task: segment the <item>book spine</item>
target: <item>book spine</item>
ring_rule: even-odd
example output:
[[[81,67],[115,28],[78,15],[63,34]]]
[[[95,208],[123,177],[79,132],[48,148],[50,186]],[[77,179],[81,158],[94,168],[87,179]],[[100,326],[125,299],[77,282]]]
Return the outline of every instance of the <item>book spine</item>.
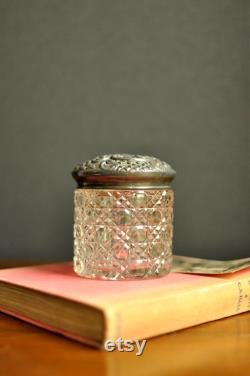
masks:
[[[145,296],[135,301],[128,301],[112,310],[106,312],[106,332],[105,339],[115,340],[119,337],[126,339],[142,339],[171,332],[244,312],[250,310],[250,276],[231,280],[223,280],[208,286],[202,286],[186,290],[179,291],[175,293],[158,296]]]

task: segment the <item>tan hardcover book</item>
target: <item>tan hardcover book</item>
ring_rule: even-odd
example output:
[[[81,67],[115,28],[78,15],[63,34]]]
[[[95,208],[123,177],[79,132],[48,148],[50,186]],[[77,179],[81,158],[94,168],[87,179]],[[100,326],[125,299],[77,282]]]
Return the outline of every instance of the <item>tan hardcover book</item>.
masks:
[[[232,273],[212,275],[202,275],[173,272],[164,277],[154,279],[126,281],[106,281],[86,279],[79,277],[73,272],[71,263],[52,264],[0,270],[0,310],[6,313],[39,326],[89,344],[102,347],[104,342],[109,339],[114,341],[119,337],[126,339],[144,339],[229,316],[248,311],[250,307],[250,268]]]

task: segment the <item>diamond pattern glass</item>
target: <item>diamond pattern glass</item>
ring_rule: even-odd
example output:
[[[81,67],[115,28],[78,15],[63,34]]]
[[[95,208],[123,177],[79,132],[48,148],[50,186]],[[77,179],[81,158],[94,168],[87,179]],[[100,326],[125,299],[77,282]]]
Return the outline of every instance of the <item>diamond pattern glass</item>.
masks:
[[[84,277],[113,280],[122,279],[147,278],[165,275],[170,271],[172,259],[173,215],[173,191],[169,189],[122,190],[102,189],[76,189],[74,195],[74,269],[77,274]]]

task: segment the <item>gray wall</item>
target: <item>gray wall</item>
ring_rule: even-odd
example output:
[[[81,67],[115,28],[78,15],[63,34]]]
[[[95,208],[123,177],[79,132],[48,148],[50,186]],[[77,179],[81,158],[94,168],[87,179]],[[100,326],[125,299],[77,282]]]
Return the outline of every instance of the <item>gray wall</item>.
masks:
[[[102,153],[125,152],[155,155],[170,162],[178,173],[174,186],[176,193],[175,222],[175,253],[215,258],[233,258],[249,256],[250,243],[248,109],[248,1],[242,0],[61,0],[0,0],[0,124],[1,128],[0,149],[1,176],[0,191],[1,202],[0,219],[0,256],[8,258],[63,259],[72,257],[72,197],[75,185],[69,173],[76,163]]]

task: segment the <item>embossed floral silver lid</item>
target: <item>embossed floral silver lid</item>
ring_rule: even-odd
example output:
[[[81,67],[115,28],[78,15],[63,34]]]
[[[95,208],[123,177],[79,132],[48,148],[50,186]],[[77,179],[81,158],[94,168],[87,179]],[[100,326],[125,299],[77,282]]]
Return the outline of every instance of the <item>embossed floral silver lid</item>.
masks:
[[[77,182],[79,188],[110,188],[139,189],[166,188],[174,178],[176,173],[169,164],[154,157],[149,156],[126,154],[109,154],[100,156],[77,165],[72,172],[72,176]]]

